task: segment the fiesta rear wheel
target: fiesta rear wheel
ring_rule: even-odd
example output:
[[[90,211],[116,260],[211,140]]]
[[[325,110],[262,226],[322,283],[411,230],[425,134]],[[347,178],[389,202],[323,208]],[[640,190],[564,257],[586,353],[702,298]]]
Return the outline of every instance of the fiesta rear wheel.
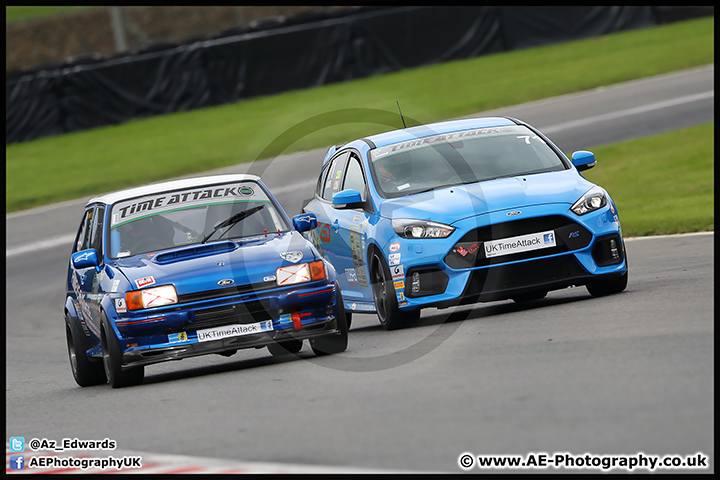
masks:
[[[101,342],[103,357],[103,363],[105,374],[111,387],[118,388],[137,385],[141,384],[144,378],[144,366],[130,368],[123,370],[122,365],[122,352],[120,348],[118,340],[111,327],[108,319],[103,312],[101,327]]]
[[[338,333],[323,336],[310,339],[310,345],[315,355],[320,356],[331,354],[341,353],[347,349],[348,339],[348,328],[346,318],[346,314],[339,286],[336,284],[336,294],[337,314],[336,318]]]
[[[66,330],[66,336],[69,359],[73,376],[77,384],[82,387],[104,384],[107,380],[102,362],[89,360],[84,350],[82,340],[70,315],[67,312],[65,316]]]
[[[269,352],[274,356],[281,356],[298,353],[302,349],[303,341],[298,339],[291,339],[280,342],[274,343],[267,345]]]
[[[392,279],[389,268],[386,263],[376,249],[372,254],[371,269],[372,289],[377,313],[380,323],[385,330],[393,330],[418,320],[420,316],[420,308],[409,312],[405,312],[399,309],[397,296]]]

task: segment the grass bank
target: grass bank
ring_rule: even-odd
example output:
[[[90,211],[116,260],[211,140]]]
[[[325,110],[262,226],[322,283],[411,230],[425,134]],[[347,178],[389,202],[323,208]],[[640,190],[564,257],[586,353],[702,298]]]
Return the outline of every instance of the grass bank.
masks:
[[[223,106],[132,121],[128,123],[6,146],[6,212],[67,200],[276,155],[341,143],[356,137],[400,127],[395,102],[399,100],[408,123],[426,123],[697,66],[714,63],[714,16],[566,43],[445,63],[311,89],[246,100]],[[285,148],[276,147],[278,137],[301,123],[310,133]]]

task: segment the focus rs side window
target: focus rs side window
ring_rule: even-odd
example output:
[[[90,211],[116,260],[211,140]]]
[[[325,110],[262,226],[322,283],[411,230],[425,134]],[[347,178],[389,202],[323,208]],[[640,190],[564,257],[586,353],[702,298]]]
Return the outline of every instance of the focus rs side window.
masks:
[[[344,180],[343,190],[354,189],[360,193],[363,201],[366,199],[365,189],[366,185],[360,161],[353,155],[352,155],[349,160],[346,170],[345,181]]]
[[[325,178],[325,183],[323,187],[323,191],[322,198],[328,201],[331,201],[333,195],[342,189],[342,184],[343,180],[342,177],[347,163],[348,153],[344,153],[331,160],[328,168],[328,172]]]

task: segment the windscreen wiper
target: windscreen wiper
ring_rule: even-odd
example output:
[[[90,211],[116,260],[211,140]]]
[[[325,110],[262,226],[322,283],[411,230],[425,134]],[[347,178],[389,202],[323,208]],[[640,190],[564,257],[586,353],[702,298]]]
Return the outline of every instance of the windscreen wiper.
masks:
[[[204,243],[213,235],[220,229],[227,226],[231,227],[253,214],[264,208],[264,205],[260,205],[250,209],[240,212],[221,222],[215,226],[211,232],[202,239],[201,243],[205,244]]]

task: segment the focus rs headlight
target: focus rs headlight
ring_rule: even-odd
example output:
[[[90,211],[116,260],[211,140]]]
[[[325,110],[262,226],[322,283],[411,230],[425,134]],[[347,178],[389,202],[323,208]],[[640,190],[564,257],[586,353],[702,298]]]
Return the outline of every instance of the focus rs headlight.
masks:
[[[419,220],[405,219],[393,219],[392,224],[393,228],[398,235],[404,238],[411,239],[436,238],[447,238],[455,229],[454,227],[435,222]]]
[[[130,291],[125,293],[126,304],[128,310],[137,310],[174,304],[178,303],[178,299],[176,291],[173,285],[165,285],[163,286],[149,288],[137,291]]]
[[[572,211],[578,215],[583,215],[599,209],[607,205],[607,198],[605,192],[600,187],[595,186],[583,195],[571,208]]]

